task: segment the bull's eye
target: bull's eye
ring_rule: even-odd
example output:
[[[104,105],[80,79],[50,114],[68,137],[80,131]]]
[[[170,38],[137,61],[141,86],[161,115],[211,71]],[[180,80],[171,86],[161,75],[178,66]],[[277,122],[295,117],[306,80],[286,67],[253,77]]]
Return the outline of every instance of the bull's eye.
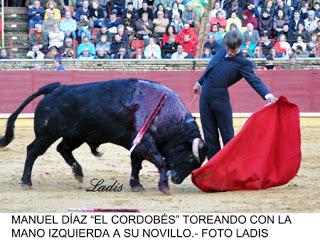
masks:
[[[188,162],[192,163],[194,160],[194,159],[193,155],[189,155],[188,158]]]

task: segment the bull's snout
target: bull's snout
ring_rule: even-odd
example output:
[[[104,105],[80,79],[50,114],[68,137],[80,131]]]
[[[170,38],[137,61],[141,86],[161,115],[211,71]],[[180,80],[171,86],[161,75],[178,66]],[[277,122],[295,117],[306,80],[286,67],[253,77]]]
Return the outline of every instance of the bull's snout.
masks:
[[[171,171],[171,181],[175,184],[179,184],[183,181],[178,175],[176,171]]]

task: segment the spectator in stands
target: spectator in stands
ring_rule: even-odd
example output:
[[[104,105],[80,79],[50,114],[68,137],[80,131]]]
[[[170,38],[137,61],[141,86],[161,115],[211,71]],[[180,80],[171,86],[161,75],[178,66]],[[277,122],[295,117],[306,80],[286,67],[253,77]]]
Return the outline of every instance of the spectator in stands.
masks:
[[[297,45],[296,47],[295,45],[294,51],[294,55],[298,58],[305,58],[309,57],[309,54],[305,51],[303,49],[301,45]]]
[[[254,53],[252,57],[253,58],[264,58],[265,57],[260,46],[256,46],[255,51],[254,49]]]
[[[214,25],[215,24],[219,25],[220,26],[225,28],[227,25],[227,20],[226,20],[223,12],[222,11],[218,11],[215,17],[212,18],[210,22],[210,26]]]
[[[215,55],[218,49],[221,47],[221,43],[219,43],[219,42],[215,40],[214,35],[214,34],[210,32],[208,35],[208,40],[205,42],[204,47],[205,48],[210,49],[211,55]]]
[[[242,26],[245,27],[246,27],[248,23],[252,24],[254,29],[257,30],[258,28],[258,20],[257,18],[252,16],[251,12],[247,10],[243,11],[243,17]]]
[[[302,20],[305,20],[308,16],[309,6],[309,2],[307,1],[302,1],[301,4],[300,11]]]
[[[118,53],[114,55],[114,57],[112,58],[117,59],[129,59],[129,56],[125,47],[120,47]]]
[[[121,25],[118,25],[117,29],[119,36],[120,34],[121,40],[122,41],[126,44],[127,47],[129,44],[129,42],[130,44],[133,38],[129,39],[129,37],[128,33],[125,29],[124,25],[120,24]]]
[[[156,10],[154,12],[154,18],[157,18],[159,10],[161,13],[162,11],[164,15],[163,16],[168,19],[168,14],[166,9],[162,3],[158,3],[156,6]]]
[[[172,6],[169,12],[168,13],[168,17],[170,21],[171,21],[173,17],[175,14],[179,14],[181,18],[182,16],[182,10],[180,9],[179,8],[178,4],[175,0],[172,4]]]
[[[162,4],[165,10],[166,9],[170,9],[171,7],[172,1],[170,0],[154,0],[154,5],[157,6],[159,5],[157,4]]]
[[[214,36],[215,41],[220,42],[222,43],[223,41],[223,36],[221,32],[219,30],[219,26],[216,24],[214,24],[212,25],[210,31],[211,29],[210,34],[211,32]],[[222,28],[221,26],[220,28]]]
[[[57,23],[52,27],[54,28],[53,31],[50,31],[48,36],[49,42],[49,48],[53,47],[57,47],[55,48],[59,49],[63,46],[64,42],[64,33],[59,29],[59,25]]]
[[[169,24],[169,20],[168,19],[164,17],[164,12],[160,11],[158,11],[157,14],[157,18],[154,18],[153,21],[154,31],[153,36],[157,38],[162,38],[164,33],[165,33],[166,29]]]
[[[105,25],[107,26],[108,32],[110,32],[113,36],[115,36],[113,35],[117,33],[117,27],[121,24],[121,20],[117,18],[117,10],[115,9],[113,9],[110,14],[110,18],[107,18],[105,21]]]
[[[95,47],[97,52],[98,49],[104,49],[105,53],[108,55],[110,55],[111,44],[108,40],[108,36],[104,34],[100,36],[100,41],[98,43],[97,42]]]
[[[293,42],[292,48],[295,49],[296,49],[296,48],[298,45],[301,46],[303,51],[306,51],[307,47],[307,45],[304,41],[302,35],[298,35],[297,38],[297,40],[294,44]]]
[[[195,31],[191,29],[189,24],[185,22],[184,27],[181,31],[177,36],[177,42],[181,45],[183,46],[184,51],[193,56],[195,56],[196,52],[196,48],[198,41],[198,35]]]
[[[73,49],[73,42],[72,38],[68,37],[66,38],[65,38],[63,46],[61,48],[61,53],[62,53],[64,52],[66,48],[70,48]]]
[[[133,12],[129,11],[127,12],[126,12],[125,16],[122,21],[122,26],[123,24],[125,28],[128,33],[129,37],[133,38],[135,35],[135,20],[133,14]]]
[[[177,35],[174,26],[170,25],[168,26],[167,26],[165,34],[163,36],[163,41],[162,39],[163,44],[164,44],[170,40],[176,40]]]
[[[64,32],[65,36],[65,38],[69,37],[73,39],[76,39],[77,21],[72,18],[71,12],[67,11],[66,10],[65,17],[65,18],[60,21],[60,30]]]
[[[318,37],[316,33],[314,33],[311,35],[311,39],[310,42],[307,43],[307,51],[311,52],[315,47],[316,51],[319,47],[318,44]]]
[[[223,37],[224,37],[226,33],[226,29],[222,27],[219,27],[219,32],[222,36]]]
[[[109,38],[108,32],[107,29],[108,28],[104,25],[103,24],[97,33],[96,36],[95,43],[98,43],[100,41],[101,35],[108,35]]]
[[[211,59],[212,56],[211,51],[209,48],[204,48],[204,50],[201,58],[204,59]]]
[[[172,60],[180,60],[185,59],[188,55],[188,53],[183,51],[185,50],[184,49],[182,45],[178,45],[177,50],[177,52],[173,53],[171,57]]]
[[[309,53],[308,57],[311,58],[319,57],[318,51],[317,48],[313,48],[312,50],[307,53]]]
[[[308,13],[308,18],[304,20],[305,25],[305,29],[311,34],[317,27],[317,23],[319,19],[315,17],[315,12],[313,10],[309,10]]]
[[[139,10],[138,8],[138,18],[141,19],[142,19],[143,16],[141,15],[146,14],[148,15],[148,19],[152,21],[153,19],[153,13],[152,9],[149,8],[148,5],[147,1],[144,0],[142,4],[142,6]]]
[[[117,16],[122,16],[123,11],[124,12],[126,5],[126,0],[110,0],[110,8],[113,9],[117,10]]]
[[[0,59],[9,59],[9,57],[8,57],[6,49],[2,48],[0,52]]]
[[[300,24],[304,24],[304,20],[302,19],[301,18],[300,12],[297,10],[295,10],[293,14],[293,18],[290,19],[289,23],[289,27],[291,31],[296,32],[298,29],[298,25]]]
[[[77,22],[77,28],[78,32],[77,33],[79,38],[81,39],[85,35],[89,37],[91,40],[91,33],[92,23],[93,22],[89,21],[89,2],[88,0],[84,0],[82,3],[82,7],[78,7],[78,8],[75,13],[75,19]]]
[[[221,7],[220,1],[215,1],[214,6],[210,12],[209,11],[208,19],[210,23],[212,19],[213,18],[217,17],[217,12],[221,11],[223,14],[224,18],[226,18],[226,13]]]
[[[49,12],[48,14],[48,18],[43,21],[42,26],[42,30],[45,32],[49,32],[54,30],[54,26],[55,24],[59,24],[60,21],[53,18],[54,16],[52,12]]]
[[[269,55],[270,51],[273,48],[273,44],[272,43],[269,39],[268,35],[265,34],[261,36],[261,44],[262,52],[265,57]]]
[[[162,47],[161,51],[162,57],[162,58],[167,59],[171,59],[172,54],[177,51],[178,43],[177,43],[175,38],[171,38],[167,41],[166,41]]]
[[[179,13],[175,13],[172,18],[170,25],[173,26],[177,33],[178,33],[183,29],[183,25],[184,25]]]
[[[317,23],[317,28],[312,32],[315,33],[319,35],[320,35],[320,21],[319,19]]]
[[[195,27],[199,32],[200,24],[199,17],[196,12],[193,8],[192,4],[190,1],[187,5],[186,9],[182,14],[182,19],[184,23],[188,23],[190,26],[191,27]]]
[[[268,11],[264,10],[261,15],[259,19],[258,26],[259,31],[259,35],[263,35],[264,34],[268,35],[270,38],[272,35],[273,23],[273,19],[270,15]]]
[[[313,9],[315,13],[316,18],[320,19],[320,2],[314,2]]]
[[[273,58],[277,58],[277,52],[275,48],[273,48],[275,47],[271,48],[269,54],[267,57],[268,58],[269,55],[270,56]]]
[[[267,11],[272,19],[273,19],[273,18],[275,14],[275,9],[273,0],[268,0],[265,2],[265,6],[262,8],[262,12]]]
[[[58,20],[62,19],[61,18],[61,14],[60,11],[57,7],[57,5],[54,0],[49,0],[46,5],[46,8],[44,18],[45,20],[49,18],[48,17],[49,13],[52,13],[53,15],[53,19]]]
[[[126,43],[121,40],[121,36],[118,34],[117,33],[114,37],[114,41],[112,41],[110,48],[111,58],[115,58],[115,54],[116,56],[119,52],[119,49],[123,47],[125,48],[127,47]]]
[[[283,10],[281,9],[280,9],[276,12],[278,13],[274,16],[273,23],[273,29],[275,33],[274,35],[276,36],[283,30],[283,26],[284,24],[288,24],[288,19],[284,14]]]
[[[105,18],[108,14],[107,13],[107,9],[109,5],[109,0],[98,0],[99,8],[101,8],[103,10],[104,16]]]
[[[95,59],[109,59],[109,56],[106,52],[104,48],[98,48],[96,52],[96,56]]]
[[[259,8],[255,6],[255,2],[250,0],[249,1],[248,0],[246,4],[246,8],[243,12],[243,15],[245,11],[249,11],[250,12],[250,16],[253,18],[254,18],[258,19],[260,15],[260,13],[258,9]]]
[[[42,31],[42,25],[40,24],[36,24],[35,27],[36,30],[30,34],[28,42],[30,46],[31,47],[37,45],[39,49],[40,50],[45,53],[47,52],[48,46],[48,35],[46,32]]]
[[[298,25],[298,30],[294,33],[295,37],[295,39],[296,39],[298,35],[302,35],[304,40],[307,42],[311,41],[310,40],[310,34],[305,28],[304,24],[300,23]]]
[[[279,14],[278,14],[281,9],[282,11],[284,16],[286,16],[288,20],[291,17],[292,13],[291,8],[285,4],[283,0],[278,0],[277,3],[277,7],[275,9],[277,15],[279,16]]]
[[[277,57],[289,57],[289,52],[291,49],[290,44],[287,42],[286,37],[284,34],[281,34],[278,39],[274,47],[276,49]]]
[[[35,0],[31,8],[30,7],[27,14],[28,16],[28,25],[29,29],[35,27],[35,24],[42,24],[43,20],[44,20],[44,16],[45,12],[44,8],[40,6],[40,2],[39,0]]]
[[[103,25],[104,21],[104,14],[103,9],[99,7],[99,5],[98,0],[94,0],[92,3],[92,7],[90,8],[89,9],[89,20],[93,22],[92,23],[93,27],[101,27]]]
[[[34,45],[30,51],[28,51],[26,56],[29,58],[39,60],[43,60],[45,56],[45,54],[40,51],[38,46],[36,45]]]
[[[92,54],[88,48],[85,48],[80,52],[80,56],[79,54],[78,59],[86,60],[90,60],[94,59],[95,56],[93,55]]]
[[[243,18],[243,9],[239,6],[238,1],[234,0],[233,2],[232,0],[231,7],[232,8],[227,9],[227,19],[230,18],[233,12],[236,12],[237,15],[240,19],[241,21]]]
[[[138,17],[137,9],[135,8],[134,7],[133,1],[129,0],[127,3],[127,8],[123,11],[122,15],[122,19],[124,19],[125,18],[127,13],[130,12],[131,12],[132,16],[132,18],[134,21],[139,18]]]
[[[137,21],[136,20],[136,25],[137,35],[138,39],[149,39],[149,38],[152,34],[153,29],[153,25],[152,21],[148,18],[148,13],[143,13],[141,18]]]
[[[76,0],[76,7],[79,8],[83,7],[83,2],[87,0]],[[93,0],[88,0],[89,4],[90,5],[91,5]]]
[[[256,47],[258,45],[260,41],[260,37],[258,31],[254,29],[254,27],[252,23],[248,23],[246,27],[247,27],[247,31],[244,32],[244,39],[245,41],[249,41],[253,43]]]
[[[278,38],[281,34],[284,34],[286,37],[287,41],[290,45],[290,46],[294,43],[295,39],[294,33],[289,29],[289,25],[288,24],[284,24],[283,26],[283,30],[280,32],[279,32],[277,36],[274,37]]]
[[[230,18],[227,19],[226,33],[227,32],[231,31],[230,30],[230,28],[231,24],[232,24],[236,25],[237,29],[241,31],[242,31],[242,23],[240,18],[239,17],[237,12],[235,10],[233,13],[232,11]]]
[[[94,58],[95,57],[95,53],[96,53],[94,45],[91,43],[88,36],[84,35],[82,39],[82,40],[81,44],[78,45],[77,52],[77,56],[79,57],[83,51],[85,49],[89,50],[90,56],[91,54]],[[86,56],[84,57],[89,57],[87,56]]]
[[[54,47],[49,48],[49,50],[46,55],[45,58],[46,59],[54,59],[58,57],[59,57],[59,53],[57,48],[53,46]]]
[[[150,38],[149,43],[145,48],[144,51],[144,55],[146,58],[147,59],[162,59],[161,54],[161,50],[159,45],[157,44],[156,43],[154,38]]]
[[[146,57],[145,57],[142,49],[141,48],[137,48],[133,53],[131,58],[134,59],[146,59]]]
[[[247,53],[247,57],[253,57],[255,49],[257,45],[253,42],[250,41],[250,39],[245,39],[245,41],[241,46],[242,51]]]
[[[54,63],[55,69],[53,70],[58,71],[64,71],[65,69],[63,65],[62,64],[61,58],[56,58],[54,61]]]
[[[75,54],[73,49],[71,48],[65,48],[63,53],[62,56],[63,59],[73,59],[75,58]]]

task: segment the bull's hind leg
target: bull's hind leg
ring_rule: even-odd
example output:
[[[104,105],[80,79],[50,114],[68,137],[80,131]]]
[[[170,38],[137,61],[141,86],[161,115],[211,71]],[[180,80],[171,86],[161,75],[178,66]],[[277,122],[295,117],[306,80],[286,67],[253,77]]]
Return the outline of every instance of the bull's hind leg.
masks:
[[[38,156],[39,156],[45,153],[46,151],[55,140],[56,139],[51,139],[47,137],[39,138],[38,136],[27,148],[27,155],[25,164],[22,178],[21,179],[21,185],[23,186],[27,186],[31,187],[32,185],[31,176],[34,163]]]
[[[79,146],[84,143],[79,141],[73,140],[69,140],[63,139],[61,143],[57,146],[57,150],[62,156],[70,167],[71,167],[74,174],[74,176],[81,184],[83,181],[83,173],[82,168],[78,162],[77,162],[72,153],[72,151],[79,147]]]
[[[138,154],[134,152],[131,155],[131,160],[132,170],[131,174],[130,181],[131,190],[135,192],[143,191],[144,189],[140,182],[139,177],[139,173],[142,168],[142,164],[143,158],[140,158]]]

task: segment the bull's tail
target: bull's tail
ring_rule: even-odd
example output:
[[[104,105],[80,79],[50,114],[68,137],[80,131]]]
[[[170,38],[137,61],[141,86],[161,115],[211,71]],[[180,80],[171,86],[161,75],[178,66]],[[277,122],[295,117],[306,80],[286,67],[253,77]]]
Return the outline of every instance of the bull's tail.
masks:
[[[43,86],[36,92],[34,93],[25,100],[18,108],[15,112],[11,114],[7,122],[6,132],[4,137],[0,137],[0,148],[6,146],[13,140],[14,136],[14,125],[17,118],[20,113],[32,100],[41,95],[46,95],[52,92],[57,88],[62,85],[59,84],[61,83],[54,83]]]

